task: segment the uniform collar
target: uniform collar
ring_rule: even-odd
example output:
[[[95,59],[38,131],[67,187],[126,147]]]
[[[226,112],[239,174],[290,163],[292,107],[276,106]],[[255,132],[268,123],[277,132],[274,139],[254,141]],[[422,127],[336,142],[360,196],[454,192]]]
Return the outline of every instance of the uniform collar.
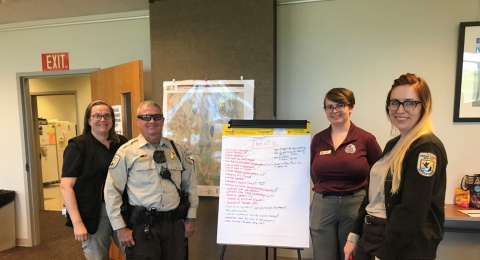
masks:
[[[357,130],[356,132],[357,127],[355,126],[353,122],[350,122],[350,127],[347,135],[343,143],[349,143],[357,140]],[[322,137],[323,141],[324,141],[331,144],[331,135],[332,127],[331,125],[326,129],[325,133]]]
[[[151,148],[155,150],[155,147],[148,142],[143,136],[141,133],[138,137],[138,144],[139,148],[146,146]],[[171,148],[169,144],[167,144],[166,139],[162,136],[160,140],[159,147],[165,147]]]

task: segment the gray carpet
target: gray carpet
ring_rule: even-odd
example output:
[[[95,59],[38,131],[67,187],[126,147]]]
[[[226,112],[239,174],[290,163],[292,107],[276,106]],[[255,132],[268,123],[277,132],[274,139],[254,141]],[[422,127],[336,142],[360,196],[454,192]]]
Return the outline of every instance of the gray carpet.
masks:
[[[40,211],[39,216],[41,241],[40,245],[32,247],[17,247],[1,252],[0,253],[0,259],[5,260],[9,259],[36,260],[49,259],[53,260],[60,259],[73,259],[85,259],[81,249],[81,243],[76,241],[75,241],[72,228],[66,227],[64,224],[66,220],[59,211]]]

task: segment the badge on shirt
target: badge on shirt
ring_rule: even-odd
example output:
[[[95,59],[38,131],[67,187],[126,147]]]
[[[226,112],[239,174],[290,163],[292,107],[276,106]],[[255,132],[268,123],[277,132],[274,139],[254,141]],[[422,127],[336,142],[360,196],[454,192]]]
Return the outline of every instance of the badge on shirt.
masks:
[[[171,159],[176,159],[177,157],[175,151],[171,151],[170,154]]]
[[[140,161],[144,161],[149,160],[149,156],[146,154],[144,154],[140,156],[139,159]]]
[[[193,164],[193,160],[189,157],[187,153],[184,151],[184,157],[187,162],[188,163],[192,165]]]
[[[112,160],[109,166],[110,170],[111,169],[115,168],[119,161],[120,157],[119,155],[115,155]]]
[[[355,145],[351,144],[350,144],[345,148],[345,152],[348,153],[355,153],[356,149]]]
[[[421,152],[418,157],[417,170],[419,174],[426,177],[430,177],[434,175],[436,167],[436,154]]]
[[[320,151],[319,155],[331,154],[331,150],[326,150],[324,151]]]

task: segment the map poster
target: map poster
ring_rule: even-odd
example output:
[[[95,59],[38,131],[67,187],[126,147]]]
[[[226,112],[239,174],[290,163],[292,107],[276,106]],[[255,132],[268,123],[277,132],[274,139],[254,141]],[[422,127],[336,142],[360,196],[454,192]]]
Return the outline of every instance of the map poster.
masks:
[[[165,124],[163,130],[163,136],[171,139],[180,144],[183,148],[194,161],[199,196],[219,196],[220,190],[220,176],[222,145],[222,126],[232,119],[253,119],[254,80],[188,80],[184,81],[163,81],[163,110],[165,118]]]

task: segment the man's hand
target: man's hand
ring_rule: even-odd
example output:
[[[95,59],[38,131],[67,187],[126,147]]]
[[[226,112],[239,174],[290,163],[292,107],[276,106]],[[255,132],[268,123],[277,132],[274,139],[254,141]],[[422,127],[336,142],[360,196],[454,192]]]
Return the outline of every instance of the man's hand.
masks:
[[[118,239],[121,246],[123,246],[130,247],[135,245],[135,242],[132,235],[132,230],[126,227],[124,227],[117,230],[116,229]]]
[[[194,220],[192,221],[185,221],[184,226],[185,224],[185,233],[184,235],[187,239],[188,238],[194,234],[195,230],[195,222]]]

